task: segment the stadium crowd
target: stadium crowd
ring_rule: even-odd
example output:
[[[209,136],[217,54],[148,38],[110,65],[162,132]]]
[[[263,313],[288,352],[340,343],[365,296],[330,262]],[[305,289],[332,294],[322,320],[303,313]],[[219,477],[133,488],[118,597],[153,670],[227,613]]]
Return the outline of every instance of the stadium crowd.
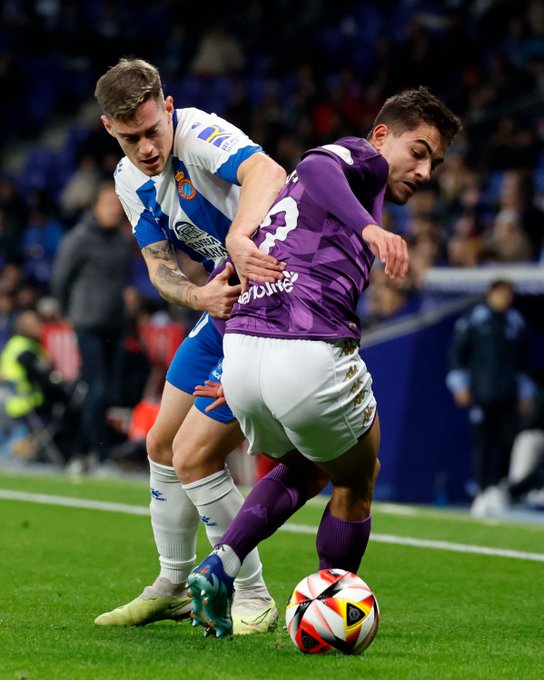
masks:
[[[253,0],[210,17],[207,9],[192,7],[190,13],[173,0],[158,0],[151,5],[138,0],[100,1],[93,3],[6,0],[0,10],[0,83],[10,97],[3,100],[0,122],[9,133],[0,140],[0,150],[6,159],[26,149],[22,167],[1,172],[0,183],[0,344],[10,339],[17,312],[34,308],[57,324],[64,322],[51,294],[51,272],[60,242],[90,209],[94,193],[104,179],[110,179],[121,152],[113,139],[103,131],[93,97],[96,78],[122,55],[136,55],[156,63],[177,106],[194,106],[215,112],[240,127],[290,172],[304,150],[349,135],[364,136],[387,96],[406,87],[426,85],[462,118],[463,129],[432,182],[405,207],[387,206],[383,226],[403,234],[411,248],[410,274],[402,282],[389,280],[378,265],[373,269],[373,283],[359,312],[365,330],[419,309],[424,275],[429,267],[471,267],[496,263],[543,261],[544,175],[544,0],[472,0],[396,0],[328,4],[321,0],[299,2]],[[196,317],[161,300],[150,286],[142,257],[127,222],[121,226],[132,246],[132,274],[125,291],[128,347],[141,349],[138,327],[173,320],[189,329]],[[62,142],[47,144],[47,131],[63,128]],[[146,387],[138,384],[141,394],[125,398],[132,407]]]

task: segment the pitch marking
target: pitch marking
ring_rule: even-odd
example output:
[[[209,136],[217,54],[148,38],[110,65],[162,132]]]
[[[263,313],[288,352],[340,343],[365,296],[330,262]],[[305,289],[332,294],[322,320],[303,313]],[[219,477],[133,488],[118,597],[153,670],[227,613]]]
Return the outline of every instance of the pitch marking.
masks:
[[[386,534],[373,533],[370,540],[375,542],[414,547],[483,555],[539,562],[544,562],[544,554],[513,550],[433,540],[420,539]],[[140,506],[51,495],[5,490],[0,489],[0,499],[30,502],[34,503],[95,510],[145,516],[149,516],[149,508]],[[295,533],[315,535],[317,527],[290,523],[284,526],[279,530]]]

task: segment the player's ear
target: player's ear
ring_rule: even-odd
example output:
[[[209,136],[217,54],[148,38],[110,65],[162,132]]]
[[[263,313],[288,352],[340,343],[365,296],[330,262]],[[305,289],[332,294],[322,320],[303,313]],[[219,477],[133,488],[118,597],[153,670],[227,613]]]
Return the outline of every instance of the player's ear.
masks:
[[[113,129],[111,124],[107,116],[105,115],[101,115],[101,120],[106,130],[110,135],[114,136]]]
[[[371,143],[375,148],[379,150],[382,146],[385,140],[391,131],[388,125],[383,123],[379,124],[373,129],[371,137]]]
[[[166,111],[171,115],[174,110],[174,101],[172,96],[167,96],[165,99],[165,107]]]

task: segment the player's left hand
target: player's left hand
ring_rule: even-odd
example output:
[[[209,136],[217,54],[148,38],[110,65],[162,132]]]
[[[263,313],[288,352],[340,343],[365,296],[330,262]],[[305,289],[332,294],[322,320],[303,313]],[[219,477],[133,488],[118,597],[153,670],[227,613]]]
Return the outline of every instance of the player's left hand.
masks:
[[[390,232],[374,224],[368,224],[362,231],[363,238],[370,246],[374,254],[385,266],[385,274],[391,278],[404,278],[408,270],[409,260],[408,248],[406,242],[398,235]]]
[[[242,293],[247,289],[249,279],[259,283],[272,282],[283,279],[282,269],[286,268],[284,264],[279,262],[276,258],[260,251],[253,241],[247,236],[239,234],[228,234],[226,240],[226,246],[234,264],[242,286]]]
[[[204,385],[197,385],[194,390],[193,396],[215,399],[204,411],[209,412],[221,406],[226,403],[226,398],[225,400],[222,383],[206,380]]]

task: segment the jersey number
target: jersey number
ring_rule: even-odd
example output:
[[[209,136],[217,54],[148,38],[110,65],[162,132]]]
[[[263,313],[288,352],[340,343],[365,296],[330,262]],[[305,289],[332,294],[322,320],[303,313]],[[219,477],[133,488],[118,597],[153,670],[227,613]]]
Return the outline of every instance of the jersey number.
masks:
[[[209,313],[204,313],[196,324],[190,332],[188,337],[195,337],[209,321]]]
[[[271,217],[279,213],[284,212],[284,216],[285,224],[278,226],[274,232],[269,232],[258,248],[263,252],[268,254],[277,241],[284,241],[290,232],[296,228],[299,214],[297,203],[293,198],[288,196],[284,198],[271,208],[261,225],[263,227],[269,226],[272,222]]]

